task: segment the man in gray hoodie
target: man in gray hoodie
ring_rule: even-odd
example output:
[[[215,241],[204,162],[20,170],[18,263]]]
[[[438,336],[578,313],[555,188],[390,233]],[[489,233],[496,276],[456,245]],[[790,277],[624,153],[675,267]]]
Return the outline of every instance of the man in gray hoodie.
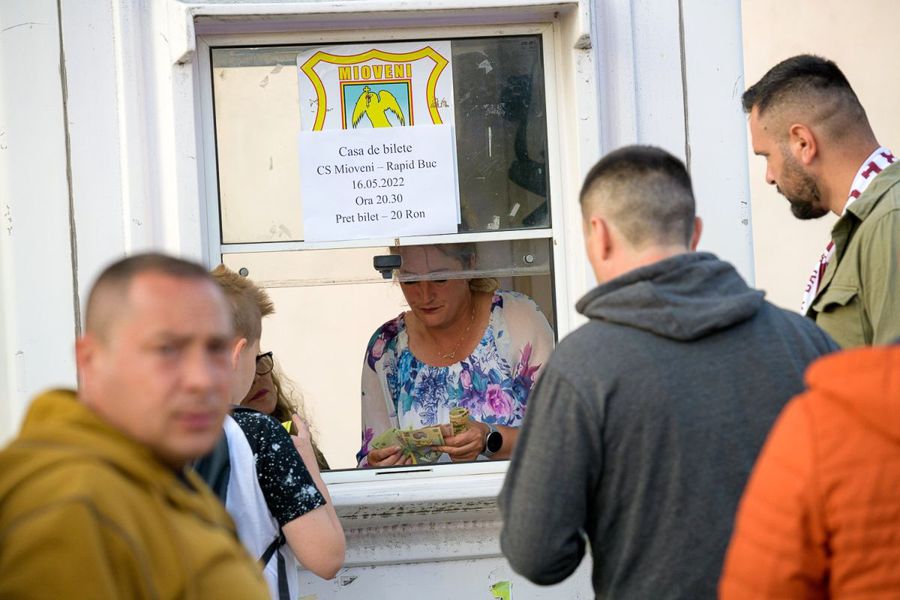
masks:
[[[564,339],[549,360],[529,400],[529,407],[499,501],[504,520],[500,546],[515,570],[537,584],[563,581],[578,567],[589,541],[593,558],[593,587],[598,598],[714,598],[737,504],[760,447],[785,402],[803,389],[803,371],[812,360],[838,347],[810,321],[767,303],[762,292],[749,288],[731,265],[710,254],[694,252],[701,232],[688,173],[680,160],[657,148],[632,146],[607,154],[588,174],[581,195],[587,253],[599,285],[576,305],[590,321]]]

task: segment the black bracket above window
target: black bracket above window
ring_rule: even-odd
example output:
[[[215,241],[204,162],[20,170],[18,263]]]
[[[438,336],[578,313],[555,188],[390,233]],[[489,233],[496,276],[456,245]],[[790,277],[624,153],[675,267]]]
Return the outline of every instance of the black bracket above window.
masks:
[[[381,273],[384,279],[391,279],[393,270],[398,269],[401,265],[401,257],[398,255],[388,254],[390,255],[378,255],[373,258],[373,264],[375,269]]]

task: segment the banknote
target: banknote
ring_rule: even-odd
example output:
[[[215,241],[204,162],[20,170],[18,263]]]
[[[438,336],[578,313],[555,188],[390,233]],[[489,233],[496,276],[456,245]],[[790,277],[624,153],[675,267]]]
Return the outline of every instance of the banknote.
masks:
[[[402,446],[404,445],[399,436],[399,429],[395,428],[391,428],[386,430],[371,440],[370,445],[369,443],[370,448],[379,449],[394,446]]]
[[[439,446],[444,444],[444,439],[440,426],[429,426],[411,430],[400,430],[399,435],[406,445],[412,447]]]
[[[369,447],[375,449],[397,446],[401,448],[401,452],[410,459],[413,464],[436,462],[442,453],[433,448],[444,444],[443,426],[428,426],[417,429],[402,430],[397,428],[391,428],[378,435],[370,442]]]
[[[455,435],[465,432],[469,427],[469,409],[462,407],[455,407],[450,410],[450,425],[452,430],[452,434]]]

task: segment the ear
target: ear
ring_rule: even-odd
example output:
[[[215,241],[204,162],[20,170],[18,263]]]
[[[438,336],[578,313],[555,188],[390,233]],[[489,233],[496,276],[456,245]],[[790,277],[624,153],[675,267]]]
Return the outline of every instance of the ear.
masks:
[[[815,135],[811,129],[807,126],[799,123],[796,123],[790,126],[788,133],[788,141],[791,151],[795,158],[805,166],[809,166],[817,156],[817,140]]]
[[[235,371],[237,369],[239,362],[240,354],[246,346],[247,346],[248,342],[247,338],[242,337],[237,340],[233,349],[231,359],[232,363],[232,367]]]
[[[695,251],[699,243],[701,236],[703,227],[703,223],[701,218],[698,215],[694,220],[694,225],[693,232],[691,236],[690,245],[690,250]]]
[[[79,395],[83,401],[87,402],[90,394],[85,388],[87,382],[94,382],[94,375],[98,373],[98,369],[102,366],[104,345],[102,340],[92,333],[85,333],[81,337],[77,338],[75,344],[76,372]]]
[[[84,373],[89,370],[96,357],[97,348],[98,342],[92,334],[86,334],[78,338],[75,343],[75,352],[77,369],[79,374]]]
[[[600,216],[594,215],[589,218],[585,223],[585,232],[586,242],[589,247],[589,253],[602,260],[607,260],[612,251],[613,240],[607,220]]]

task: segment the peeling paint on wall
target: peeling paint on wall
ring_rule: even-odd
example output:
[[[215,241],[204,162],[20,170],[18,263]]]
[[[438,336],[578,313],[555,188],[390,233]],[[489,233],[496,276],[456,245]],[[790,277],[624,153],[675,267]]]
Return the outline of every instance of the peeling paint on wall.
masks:
[[[402,516],[411,517],[409,516],[427,517],[432,515],[439,514],[444,518],[454,514],[470,514],[478,512],[496,512],[496,501],[492,498],[486,500],[482,499],[433,502],[422,502],[411,506],[407,504],[396,504],[357,506],[350,509],[341,507],[338,511],[339,516],[351,526],[369,521],[385,520]]]
[[[16,392],[23,395],[26,391],[26,374],[25,351],[19,350],[14,353],[14,360],[16,376]]]
[[[16,28],[28,26],[29,29],[33,29],[33,25],[46,25],[46,23],[38,22],[25,22],[10,26],[0,30],[0,33],[4,33],[11,30]]]

